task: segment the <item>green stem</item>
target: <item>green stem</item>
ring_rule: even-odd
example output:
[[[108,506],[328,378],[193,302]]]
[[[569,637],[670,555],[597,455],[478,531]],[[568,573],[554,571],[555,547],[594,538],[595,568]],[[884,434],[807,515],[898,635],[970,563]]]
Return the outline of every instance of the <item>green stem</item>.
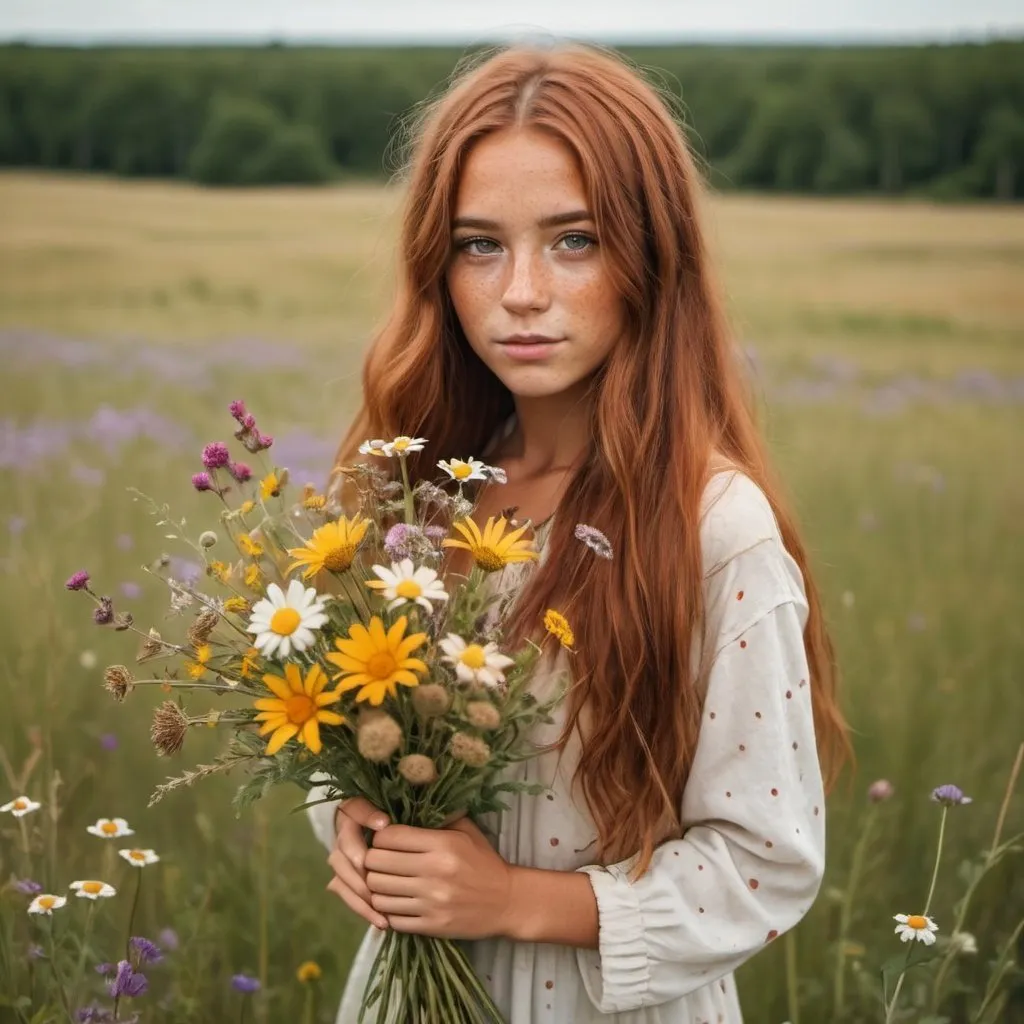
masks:
[[[57,965],[57,952],[54,931],[55,927],[51,917],[48,928],[50,952],[50,963],[62,1004],[69,1021],[74,1024],[74,1019],[62,978]]]
[[[898,999],[906,974],[912,952],[912,945],[908,948],[907,961],[897,980],[892,999],[888,1006],[886,1011],[885,1024],[890,1024],[897,1005]]]
[[[125,947],[125,959],[131,960],[131,939],[134,927],[134,923],[140,896],[142,880],[142,874],[145,869],[144,867],[137,867],[138,878],[129,918]]]
[[[269,857],[268,824],[266,812],[262,808],[259,812],[258,823],[260,842],[260,885],[259,926],[260,930],[259,963],[261,989],[265,991],[268,983],[269,963]],[[266,1019],[266,1004],[262,1001],[257,1009],[261,1021]]]
[[[858,887],[863,866],[863,861],[878,804],[870,803],[868,807],[862,830],[854,849],[851,862],[850,873],[845,891],[840,913],[840,920],[834,982],[833,1019],[838,1019],[845,1002],[845,983],[846,947],[852,915],[854,897]]]
[[[796,941],[793,929],[786,932],[784,941],[785,951],[787,1002],[789,1024],[799,1024],[799,1008]]]
[[[948,806],[943,805],[936,856],[932,877],[923,913],[923,916],[927,916],[930,908],[936,885],[943,847],[946,822],[948,811]]]
[[[303,1015],[303,1024],[314,1024],[315,1020],[315,981],[307,982]]]
[[[73,990],[74,1002],[78,1002],[78,993],[84,981],[88,942],[90,938],[96,904],[96,900],[90,900],[87,912],[87,917],[83,932],[82,941]]]
[[[415,512],[413,494],[410,482],[406,460],[406,454],[401,454],[399,458],[402,477],[404,497],[405,515],[405,520],[408,525],[415,525]]]

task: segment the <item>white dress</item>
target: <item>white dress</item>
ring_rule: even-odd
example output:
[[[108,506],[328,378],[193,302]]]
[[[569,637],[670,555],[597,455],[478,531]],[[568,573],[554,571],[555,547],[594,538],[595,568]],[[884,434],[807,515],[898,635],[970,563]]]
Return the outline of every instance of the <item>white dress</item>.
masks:
[[[491,939],[468,943],[474,965],[509,1024],[578,1024],[612,1021],[622,1024],[742,1024],[732,971],[805,916],[817,893],[825,866],[824,799],[812,718],[809,672],[802,635],[808,612],[801,571],[783,546],[772,510],[761,490],[745,475],[733,470],[713,474],[705,492],[701,536],[704,566],[705,610],[703,636],[694,641],[693,662],[704,699],[698,747],[680,807],[684,835],[659,846],[647,873],[631,884],[628,861],[606,867],[593,864],[594,825],[587,811],[569,797],[577,753],[571,742],[560,759],[554,751],[515,766],[519,776],[551,786],[544,796],[505,794],[510,810],[483,822],[507,862],[548,870],[586,872],[594,889],[599,913],[599,950]],[[382,933],[369,928],[353,964],[336,1024],[355,1024],[367,974]],[[313,828],[328,849],[333,843],[333,802],[310,807]],[[543,744],[559,734],[563,720],[559,717],[536,738]],[[511,565],[498,581],[502,591],[522,580]]]

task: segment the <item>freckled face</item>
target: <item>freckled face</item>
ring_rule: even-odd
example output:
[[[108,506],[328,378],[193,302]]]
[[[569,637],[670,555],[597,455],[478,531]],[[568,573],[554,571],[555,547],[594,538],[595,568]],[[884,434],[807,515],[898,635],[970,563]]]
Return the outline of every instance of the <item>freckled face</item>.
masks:
[[[465,162],[457,191],[450,260],[446,280],[456,313],[471,348],[514,395],[543,398],[583,390],[624,332],[625,308],[610,280],[578,167],[571,151],[553,136],[535,129],[508,129],[485,137],[472,148]]]

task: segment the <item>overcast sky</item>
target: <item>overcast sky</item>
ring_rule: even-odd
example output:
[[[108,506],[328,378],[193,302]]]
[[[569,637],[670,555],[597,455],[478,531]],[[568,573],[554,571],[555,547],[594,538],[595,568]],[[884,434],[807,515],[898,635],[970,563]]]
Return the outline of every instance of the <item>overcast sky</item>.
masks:
[[[610,40],[882,40],[889,41],[1024,36],[1024,0],[0,0],[0,38],[73,41],[120,40],[270,39],[360,41],[486,41],[535,33]]]

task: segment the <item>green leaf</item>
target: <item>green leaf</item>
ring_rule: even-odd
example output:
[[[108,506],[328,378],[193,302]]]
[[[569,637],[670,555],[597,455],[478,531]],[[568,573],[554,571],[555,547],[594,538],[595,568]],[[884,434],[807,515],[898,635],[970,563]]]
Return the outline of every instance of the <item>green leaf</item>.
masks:
[[[882,963],[880,968],[887,991],[891,991],[894,984],[899,975],[913,968],[922,966],[942,955],[941,951],[916,940],[912,940],[913,944],[911,950],[895,954]]]

